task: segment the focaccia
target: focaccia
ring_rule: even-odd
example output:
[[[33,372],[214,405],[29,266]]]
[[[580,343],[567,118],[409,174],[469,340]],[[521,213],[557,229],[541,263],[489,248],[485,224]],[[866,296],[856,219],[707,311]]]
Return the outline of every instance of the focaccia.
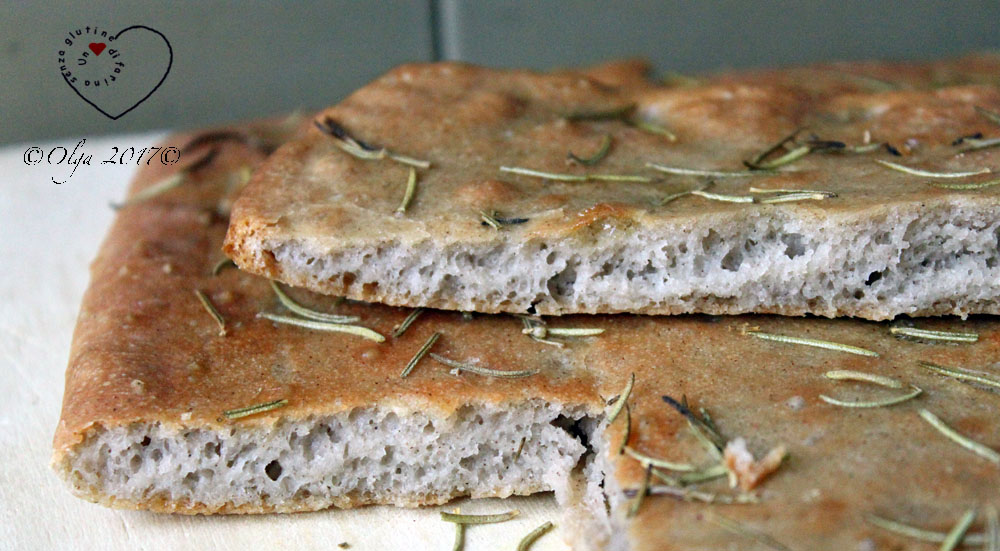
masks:
[[[444,63],[400,66],[315,117],[311,133],[283,147],[262,166],[236,204],[225,248],[242,269],[322,293],[394,305],[469,311],[556,315],[576,313],[717,314],[768,313],[889,319],[899,315],[1000,313],[1000,216],[997,180],[1000,57],[981,56],[923,65],[863,63],[721,75],[654,85],[636,79],[637,70],[545,74]]]
[[[67,372],[64,408],[55,438],[54,466],[78,496],[107,505],[179,513],[246,513],[303,511],[377,503],[411,506],[442,503],[459,495],[498,496],[555,490],[567,513],[560,523],[576,549],[747,549],[763,540],[776,549],[921,549],[923,545],[872,524],[871,515],[943,533],[970,507],[980,513],[971,528],[972,542],[983,542],[984,511],[999,501],[1000,466],[940,433],[918,414],[925,408],[965,438],[1000,451],[1000,395],[984,381],[999,380],[1000,324],[995,318],[916,320],[916,329],[964,332],[964,342],[893,335],[889,323],[764,316],[571,316],[547,320],[426,310],[397,338],[392,334],[413,311],[333,299],[286,287],[278,288],[304,307],[330,314],[359,316],[350,325],[374,330],[386,338],[381,344],[358,335],[276,324],[260,314],[294,317],[265,279],[230,268],[215,274],[226,224],[218,206],[234,188],[229,177],[262,158],[248,146],[226,142],[215,156],[175,188],[123,207],[93,267],[93,282],[84,299]],[[724,447],[740,451],[739,438],[756,459],[783,446],[788,457],[760,471],[754,489],[730,489],[724,476],[673,490],[656,477],[653,492],[628,516],[645,472],[635,454],[692,466],[694,473],[659,469],[657,474],[678,479],[718,469],[719,461],[699,442],[687,421],[663,396],[686,405],[702,421],[710,417]],[[900,389],[826,378],[833,370],[852,370],[897,379]],[[496,371],[457,371],[426,354],[404,378],[403,369],[435,332],[442,334],[429,350],[445,360]],[[893,406],[855,409],[829,404],[820,395],[844,401],[883,401],[912,392],[914,384],[921,394]],[[144,168],[131,191],[134,196],[183,168]],[[200,290],[221,317],[225,333],[196,295]],[[940,374],[971,368],[980,382]],[[733,464],[741,482],[758,467]],[[761,335],[797,337],[810,344],[778,342]],[[868,356],[844,351],[845,345],[864,348]],[[619,454],[627,425],[629,452]],[[633,373],[636,381],[627,395],[623,391]],[[241,417],[251,405],[263,411]],[[567,327],[585,335],[564,336]]]

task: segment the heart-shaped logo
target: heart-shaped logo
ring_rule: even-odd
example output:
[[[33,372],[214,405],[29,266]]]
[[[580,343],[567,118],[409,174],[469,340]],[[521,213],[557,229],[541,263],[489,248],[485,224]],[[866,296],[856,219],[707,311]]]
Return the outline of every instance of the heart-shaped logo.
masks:
[[[166,37],[158,31],[142,24],[125,28],[112,36],[96,27],[87,27],[70,32],[64,40],[64,49],[59,51],[60,71],[65,81],[78,96],[110,119],[116,120],[136,108],[152,95],[164,82],[172,66],[173,56],[172,48]],[[86,38],[103,40],[84,45]]]

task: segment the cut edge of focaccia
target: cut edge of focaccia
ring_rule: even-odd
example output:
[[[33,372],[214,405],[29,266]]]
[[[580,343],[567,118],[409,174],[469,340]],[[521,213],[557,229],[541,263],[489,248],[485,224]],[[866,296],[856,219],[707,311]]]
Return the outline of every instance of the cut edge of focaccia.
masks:
[[[937,179],[899,172],[875,162],[881,160],[941,173],[995,171],[999,148],[966,152],[954,140],[978,132],[992,138],[1000,129],[975,107],[1000,110],[998,87],[975,80],[1000,67],[996,57],[983,56],[929,64],[852,64],[706,77],[693,86],[659,87],[624,77],[598,82],[583,74],[493,70],[452,63],[409,65],[395,69],[314,118],[319,128],[281,149],[264,164],[236,205],[225,249],[243,269],[321,293],[393,305],[468,311],[559,315],[576,313],[713,314],[770,313],[789,315],[851,316],[879,320],[900,316],[1000,313],[1000,254],[998,248],[1000,186],[950,190],[928,184],[986,184],[995,174]],[[750,171],[741,164],[798,128],[805,128],[771,159],[804,147],[817,150],[774,171]],[[586,174],[643,177],[649,182],[572,181],[503,172],[503,166],[577,177]],[[405,195],[410,167],[378,152],[429,162],[416,170],[416,190],[403,214],[396,212]],[[745,177],[688,176],[661,173],[646,163],[699,170],[742,173]],[[568,152],[584,158],[599,150],[605,136],[613,138],[607,157],[591,167],[566,162]],[[341,132],[372,149],[365,160],[344,152]],[[757,193],[752,190],[813,190],[820,194],[788,201],[786,193]],[[592,119],[633,103],[630,117]],[[641,121],[671,130],[676,140],[638,127]],[[500,229],[490,227],[481,214],[494,215]],[[872,77],[890,82],[874,89]]]
[[[520,390],[521,381],[495,382],[477,375],[453,375],[426,357],[418,372],[403,381],[398,373],[429,335],[426,323],[451,329],[433,351],[465,360],[475,356],[492,362],[491,347],[463,347],[455,334],[472,329],[458,313],[427,313],[419,326],[381,345],[353,335],[329,334],[280,325],[254,317],[259,310],[283,312],[265,279],[228,268],[213,276],[226,226],[225,209],[244,172],[259,162],[265,149],[249,137],[281,129],[274,125],[262,124],[200,134],[179,173],[187,173],[182,184],[142,201],[143,192],[173,176],[167,169],[142,169],[92,268],[92,281],[82,305],[68,366],[63,414],[55,436],[53,466],[79,497],[109,506],[188,514],[294,512],[374,504],[413,506],[440,504],[459,496],[502,497],[555,490],[561,494],[585,447],[571,427],[601,405],[584,381],[567,379],[561,365],[538,386]],[[404,310],[348,303],[339,311],[364,315],[364,323],[386,335],[410,313]],[[223,411],[285,399],[284,408],[228,420]],[[226,320],[227,333],[224,337],[195,294],[200,289]],[[313,306],[324,304],[323,297],[311,297]]]

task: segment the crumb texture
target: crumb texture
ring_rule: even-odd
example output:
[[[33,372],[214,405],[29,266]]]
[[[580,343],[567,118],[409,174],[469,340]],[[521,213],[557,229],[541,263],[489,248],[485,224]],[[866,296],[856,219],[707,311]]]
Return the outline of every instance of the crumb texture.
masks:
[[[880,215],[812,219],[759,211],[723,220],[680,223],[621,232],[586,244],[574,239],[529,241],[522,244],[441,243],[432,239],[409,245],[393,241],[326,253],[311,249],[309,241],[283,240],[248,243],[257,265],[273,257],[281,267],[280,277],[289,283],[366,300],[458,310],[532,312],[543,314],[638,312],[653,314],[706,313],[733,314],[761,311],[791,315],[810,313],[830,317],[851,315],[873,319],[889,319],[899,315],[995,313],[1000,292],[1000,221],[992,209],[956,203],[931,209],[905,207],[883,210]]]
[[[322,509],[327,507],[379,503],[407,506],[443,503],[456,496],[497,497],[551,490],[561,487],[585,450],[581,441],[559,426],[581,413],[544,403],[527,403],[506,409],[466,406],[447,419],[434,419],[420,413],[401,414],[376,408],[356,409],[346,414],[283,422],[271,428],[173,429],[158,423],[141,423],[111,428],[96,428],[65,458],[61,470],[80,496],[137,504],[144,502],[172,504],[174,512],[245,512]]]

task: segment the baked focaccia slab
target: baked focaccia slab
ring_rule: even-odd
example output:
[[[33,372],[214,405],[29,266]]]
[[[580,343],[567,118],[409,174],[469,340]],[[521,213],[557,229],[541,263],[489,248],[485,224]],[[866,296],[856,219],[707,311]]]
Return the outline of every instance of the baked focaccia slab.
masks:
[[[639,67],[584,74],[501,71],[451,63],[402,66],[318,115],[312,133],[285,146],[265,163],[236,204],[226,250],[244,270],[322,293],[388,304],[495,313],[768,313],[889,319],[899,315],[998,313],[1000,186],[995,186],[1000,126],[999,58],[981,56],[923,65],[861,63],[713,76],[654,86],[637,78]]]
[[[943,435],[918,414],[924,408],[969,440],[1000,450],[1000,396],[987,384],[999,378],[1000,321],[984,317],[920,321],[917,328],[975,333],[975,343],[893,337],[888,324],[811,318],[674,316],[572,316],[540,322],[508,316],[423,311],[398,338],[392,334],[414,311],[333,299],[286,287],[282,291],[311,310],[360,318],[349,326],[368,328],[386,337],[381,344],[355,334],[314,330],[264,319],[261,314],[306,319],[283,306],[266,279],[218,265],[232,180],[263,157],[256,150],[229,140],[176,187],[123,207],[93,266],[93,282],[84,299],[67,372],[63,414],[54,439],[54,467],[77,495],[104,505],[181,513],[251,513],[304,511],[378,503],[406,506],[438,504],[460,495],[499,496],[555,490],[567,513],[561,523],[577,549],[746,549],[765,536],[791,549],[921,549],[929,547],[871,524],[868,514],[944,532],[970,507],[980,512],[971,529],[975,542],[983,541],[983,512],[999,498],[1000,466]],[[723,459],[700,442],[686,420],[663,396],[684,404],[718,433]],[[404,379],[403,369],[436,332],[441,334],[429,351],[451,361],[500,372],[457,371],[426,354]],[[824,377],[833,370],[854,370],[899,381],[899,389]],[[819,397],[882,402],[913,393],[914,384],[921,394],[892,406],[854,410],[826,403]],[[675,463],[652,474],[652,494],[633,506],[645,472],[639,456]],[[133,199],[175,173],[148,167],[135,180]],[[923,360],[948,369],[975,369],[976,387],[920,365]],[[838,343],[833,350],[769,340],[773,334]],[[226,335],[194,293],[200,290],[223,319]],[[747,490],[728,488],[726,460]],[[844,352],[841,345],[861,346],[879,357]],[[593,336],[560,336],[568,327]],[[635,381],[623,402],[624,388],[634,373]]]

